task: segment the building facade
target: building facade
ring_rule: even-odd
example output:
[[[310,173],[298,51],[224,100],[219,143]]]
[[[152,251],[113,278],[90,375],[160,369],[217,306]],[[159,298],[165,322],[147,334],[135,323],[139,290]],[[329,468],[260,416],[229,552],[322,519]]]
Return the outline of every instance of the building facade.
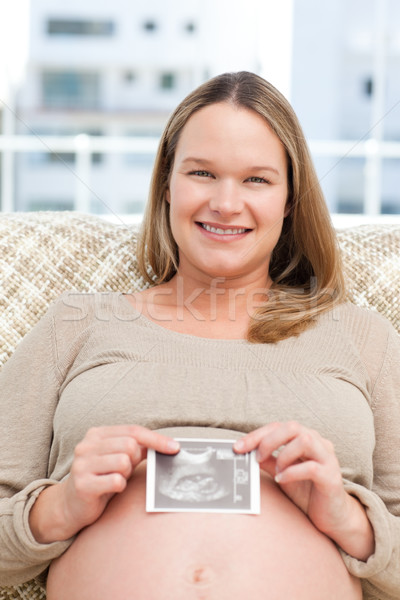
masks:
[[[35,151],[17,151],[14,156],[13,200],[16,210],[80,209],[101,214],[141,214],[147,197],[156,143],[171,111],[188,92],[207,78],[223,71],[247,69],[260,73],[279,87],[291,100],[309,141],[323,190],[332,213],[400,213],[400,2],[396,0],[337,0],[328,3],[317,0],[195,0],[149,0],[145,3],[129,0],[115,0],[111,3],[100,3],[95,0],[31,0],[29,50],[24,79],[15,103],[14,133],[37,140]],[[1,160],[10,162],[4,151]]]
[[[18,153],[16,165],[17,175],[15,185],[17,210],[71,209],[75,207],[76,185],[82,185],[74,152],[51,151],[53,144],[48,136],[60,137],[84,134],[91,136],[112,136],[116,147],[124,147],[124,140],[136,138],[158,138],[171,111],[188,92],[228,64],[251,70],[257,70],[255,45],[244,42],[251,38],[252,20],[240,10],[232,10],[225,0],[216,3],[212,0],[149,0],[144,3],[128,0],[115,0],[111,3],[100,3],[95,0],[71,0],[67,3],[59,0],[31,0],[30,37],[29,53],[25,79],[18,96],[17,133],[43,139],[43,152]],[[154,151],[133,152],[116,150],[112,152],[93,152],[90,157],[91,164],[84,177],[89,202],[86,208],[95,213],[141,213],[147,196]],[[228,16],[229,22],[228,35],[220,35]]]
[[[368,209],[368,198],[372,187],[376,188],[379,204],[378,211],[388,214],[400,213],[400,2],[396,0],[336,0],[332,2],[321,2],[317,0],[294,0],[293,56],[291,100],[309,140],[348,141],[351,152],[342,151],[333,156],[315,156],[317,169],[331,212],[361,213]]]

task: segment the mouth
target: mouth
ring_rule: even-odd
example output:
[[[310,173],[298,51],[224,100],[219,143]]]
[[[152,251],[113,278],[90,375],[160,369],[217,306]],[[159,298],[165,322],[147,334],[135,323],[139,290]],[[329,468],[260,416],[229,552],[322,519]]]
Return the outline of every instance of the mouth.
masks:
[[[216,226],[205,223],[200,222],[196,222],[196,224],[205,230],[211,233],[223,236],[236,235],[243,234],[252,230],[244,227],[235,227],[233,226],[229,227],[225,227],[220,225]]]

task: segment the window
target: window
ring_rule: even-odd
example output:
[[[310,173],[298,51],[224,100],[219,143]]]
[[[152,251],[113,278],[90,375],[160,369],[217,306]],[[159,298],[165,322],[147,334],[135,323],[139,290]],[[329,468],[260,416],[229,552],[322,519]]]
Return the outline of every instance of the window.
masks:
[[[384,158],[382,161],[381,200],[382,198],[381,213],[400,215],[400,158]]]
[[[114,22],[106,20],[107,21],[91,20],[75,20],[51,19],[47,23],[47,32],[49,35],[60,36],[109,36],[113,35],[115,29]]]
[[[176,78],[174,73],[167,72],[169,73],[162,73],[160,77],[160,88],[164,90],[169,90],[173,89],[176,85]]]
[[[81,109],[93,109],[98,108],[100,101],[99,88],[100,80],[99,73],[95,72],[61,71],[44,71],[42,74],[42,98],[44,107],[48,108]]]
[[[123,80],[127,85],[134,83],[136,79],[136,75],[135,72],[131,71],[125,71],[123,75]]]
[[[63,152],[59,151],[55,152],[50,151],[46,152],[35,151],[37,152],[27,153],[28,158],[31,165],[73,165],[76,160],[76,156],[75,152]],[[102,132],[100,129],[80,128],[73,129],[57,128],[51,129],[41,129],[34,132],[32,130],[32,134],[43,137],[46,136],[75,136],[84,133],[90,136],[102,136]],[[93,165],[99,164],[103,162],[104,156],[103,154],[95,152],[91,154],[91,161]],[[51,149],[51,143],[49,145]]]
[[[74,207],[74,203],[73,198],[68,199],[66,198],[58,198],[32,198],[28,200],[27,207],[23,210],[34,211],[49,211],[53,210],[58,211],[71,211]]]
[[[371,77],[369,77],[363,81],[363,87],[364,95],[368,97],[371,97],[373,93],[373,81]]]
[[[322,187],[333,211],[347,213],[364,213],[371,217],[381,214],[400,214],[399,173],[400,153],[396,145],[385,145],[390,140],[396,141],[400,138],[399,100],[399,54],[398,49],[400,13],[400,2],[396,0],[337,0],[326,5],[322,11],[320,0],[307,0],[307,2],[293,2],[293,28],[291,100],[310,142],[321,148],[313,155],[316,162],[328,160],[332,163],[329,168],[320,172]]]
[[[192,34],[196,32],[197,28],[195,23],[191,21],[189,22],[187,22],[184,28],[187,33]]]
[[[139,153],[140,152],[130,153],[129,152],[122,156],[125,164],[141,168],[148,168],[150,172],[154,163],[155,156],[154,153],[145,152]],[[154,129],[149,129],[144,127],[140,128],[131,129],[125,133],[127,137],[138,138],[142,138],[159,139],[163,131]]]
[[[158,27],[157,23],[153,20],[148,20],[143,23],[143,27],[146,32],[151,33],[155,32],[156,31]]]
[[[351,214],[363,213],[364,198],[363,195],[366,164],[365,158],[361,157],[341,157],[326,178],[326,182],[333,184],[337,201],[337,212]]]
[[[44,162],[55,164],[70,164],[75,162],[75,153],[64,153],[49,152],[44,154],[43,153]]]
[[[125,214],[130,214],[128,215],[137,214],[143,214],[145,207],[146,202],[145,198],[140,198],[142,199],[136,199],[128,200],[124,203],[123,208],[124,215]]]

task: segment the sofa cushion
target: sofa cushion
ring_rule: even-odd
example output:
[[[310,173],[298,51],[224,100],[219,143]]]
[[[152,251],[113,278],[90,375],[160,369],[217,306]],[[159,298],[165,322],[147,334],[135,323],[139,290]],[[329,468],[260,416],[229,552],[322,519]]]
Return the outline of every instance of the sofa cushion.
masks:
[[[349,299],[357,305],[370,308],[379,312],[391,321],[396,330],[400,333],[400,225],[385,225],[364,225],[338,231],[338,240],[341,249]]]
[[[6,213],[0,215],[0,365],[10,356],[21,339],[45,312],[49,304],[64,291],[71,289],[81,292],[106,291],[117,291],[128,292],[145,288],[147,284],[139,274],[136,258],[136,245],[137,229],[123,224],[112,224],[98,217],[69,212]],[[343,256],[349,299],[356,304],[377,310],[390,319],[400,334],[400,225],[366,225],[339,231],[338,237]]]
[[[70,289],[82,292],[120,290],[126,292],[143,288],[146,284],[137,271],[136,254],[136,230],[123,224],[115,225],[96,217],[69,212],[5,213],[0,216],[0,355],[0,365],[10,356],[21,339],[45,312],[50,303],[64,291]]]

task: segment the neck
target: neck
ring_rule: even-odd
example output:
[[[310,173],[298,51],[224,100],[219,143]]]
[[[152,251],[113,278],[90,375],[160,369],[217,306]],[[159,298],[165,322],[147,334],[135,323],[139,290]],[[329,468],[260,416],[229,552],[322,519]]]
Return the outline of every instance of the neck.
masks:
[[[183,313],[190,313],[196,318],[215,321],[227,319],[237,321],[242,317],[249,318],[259,306],[267,301],[267,293],[272,281],[268,278],[249,280],[229,280],[217,277],[207,281],[192,279],[180,276],[178,272],[167,285],[171,295],[169,300]]]

